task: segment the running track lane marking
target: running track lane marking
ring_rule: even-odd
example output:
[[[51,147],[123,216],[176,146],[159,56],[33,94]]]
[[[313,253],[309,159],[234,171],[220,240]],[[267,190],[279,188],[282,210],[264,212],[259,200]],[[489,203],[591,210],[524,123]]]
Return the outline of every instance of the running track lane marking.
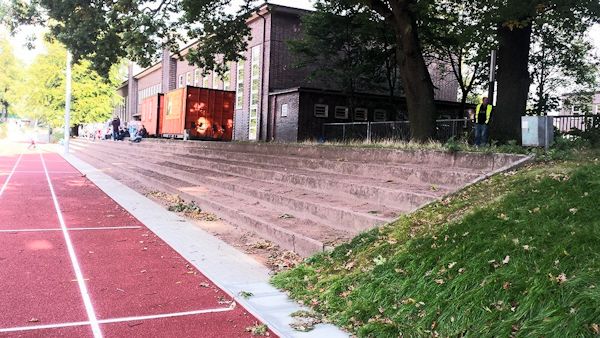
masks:
[[[97,230],[118,230],[137,229],[141,229],[141,226],[123,226],[121,227],[93,227],[71,228],[67,228],[68,231],[76,231]],[[29,232],[33,232],[56,231],[62,231],[62,228],[41,228],[39,229],[14,229],[12,230],[8,229],[4,230],[0,230],[0,233],[8,233]]]
[[[0,189],[0,196],[2,196],[2,195],[5,190],[17,167],[20,162],[23,155],[24,154],[20,154],[20,155],[7,178],[6,179],[4,183]]]
[[[49,173],[56,174],[71,174],[75,175],[76,174],[81,176],[82,175],[78,172],[74,171],[49,171]],[[14,172],[16,173],[35,174],[44,173],[44,171],[37,171],[23,170],[19,170]]]
[[[219,308],[200,310],[172,313],[154,315],[126,317],[107,319],[101,319],[96,322],[102,324],[107,324],[134,321],[169,318],[204,314],[211,313],[227,312],[235,309],[235,302],[232,306],[224,308]],[[0,329],[0,333],[37,330],[45,329],[62,328],[80,326],[90,325],[90,321],[83,321],[81,322],[74,322],[53,324],[30,326],[6,328]]]
[[[95,338],[101,338],[103,337],[91,300],[87,287],[85,283],[81,269],[67,228],[51,181],[42,153],[39,153],[51,194],[56,212],[59,220],[68,251],[73,267],[89,320],[89,325],[91,326],[93,334]]]

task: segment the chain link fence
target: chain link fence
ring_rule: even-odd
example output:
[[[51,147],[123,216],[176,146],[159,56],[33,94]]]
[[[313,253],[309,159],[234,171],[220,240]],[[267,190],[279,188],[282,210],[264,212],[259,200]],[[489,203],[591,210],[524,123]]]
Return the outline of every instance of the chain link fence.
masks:
[[[322,136],[325,141],[335,141],[339,142],[358,141],[368,141],[372,142],[385,141],[409,141],[411,137],[409,121],[389,121],[385,122],[362,122],[340,123],[327,123],[323,124]],[[457,139],[462,138],[470,138],[473,130],[473,122],[468,119],[442,119],[436,121],[435,136],[436,140],[444,143],[453,138]]]

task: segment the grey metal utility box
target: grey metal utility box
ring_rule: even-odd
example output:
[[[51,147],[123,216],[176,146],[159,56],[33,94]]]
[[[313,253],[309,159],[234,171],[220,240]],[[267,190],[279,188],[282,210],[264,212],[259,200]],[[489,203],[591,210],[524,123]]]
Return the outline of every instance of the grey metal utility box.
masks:
[[[554,138],[553,120],[552,116],[522,116],[521,124],[522,126],[522,146],[528,146],[543,147],[547,148],[552,145]]]

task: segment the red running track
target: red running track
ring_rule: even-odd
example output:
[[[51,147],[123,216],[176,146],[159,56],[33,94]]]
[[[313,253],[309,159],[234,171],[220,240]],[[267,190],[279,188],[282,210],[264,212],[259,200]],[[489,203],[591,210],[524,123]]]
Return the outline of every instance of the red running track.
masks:
[[[53,153],[29,153],[20,155],[0,157],[0,188],[4,187],[0,197],[0,337],[252,337],[245,329],[259,322],[181,256],[58,155]]]

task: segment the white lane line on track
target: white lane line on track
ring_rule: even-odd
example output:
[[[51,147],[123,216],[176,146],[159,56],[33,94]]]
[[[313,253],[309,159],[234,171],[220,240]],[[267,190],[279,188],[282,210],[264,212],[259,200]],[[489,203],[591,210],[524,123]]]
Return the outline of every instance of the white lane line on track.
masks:
[[[85,283],[81,269],[67,228],[53,187],[42,153],[39,153],[47,181],[49,186],[53,201],[65,240],[67,248],[77,280],[88,318],[94,337],[99,338],[103,337],[91,300],[87,287]]]
[[[116,230],[137,229],[141,229],[141,226],[120,226],[115,227],[87,227],[67,228],[68,231],[85,231],[90,230],[94,231],[101,230]],[[62,231],[62,228],[40,228],[36,229],[6,229],[0,230],[0,233],[9,233],[30,232],[43,232],[58,231]]]
[[[104,319],[97,320],[99,324],[107,324],[124,322],[135,321],[170,318],[177,317],[197,315],[203,314],[225,312],[231,311],[235,309],[235,302],[234,305],[226,308],[217,308],[182,312],[170,313],[154,315],[138,316]],[[90,321],[83,321],[79,322],[73,322],[41,325],[18,327],[4,328],[0,328],[0,333],[37,330],[46,329],[60,328],[90,325]]]
[[[0,189],[0,196],[2,196],[3,192],[4,192],[16,169],[22,158],[22,154],[20,154],[11,171]]]
[[[48,172],[51,174],[76,174],[81,176],[82,174],[76,171],[53,171],[49,170]],[[34,174],[45,173],[44,171],[28,170],[18,170],[14,172],[17,173]]]

